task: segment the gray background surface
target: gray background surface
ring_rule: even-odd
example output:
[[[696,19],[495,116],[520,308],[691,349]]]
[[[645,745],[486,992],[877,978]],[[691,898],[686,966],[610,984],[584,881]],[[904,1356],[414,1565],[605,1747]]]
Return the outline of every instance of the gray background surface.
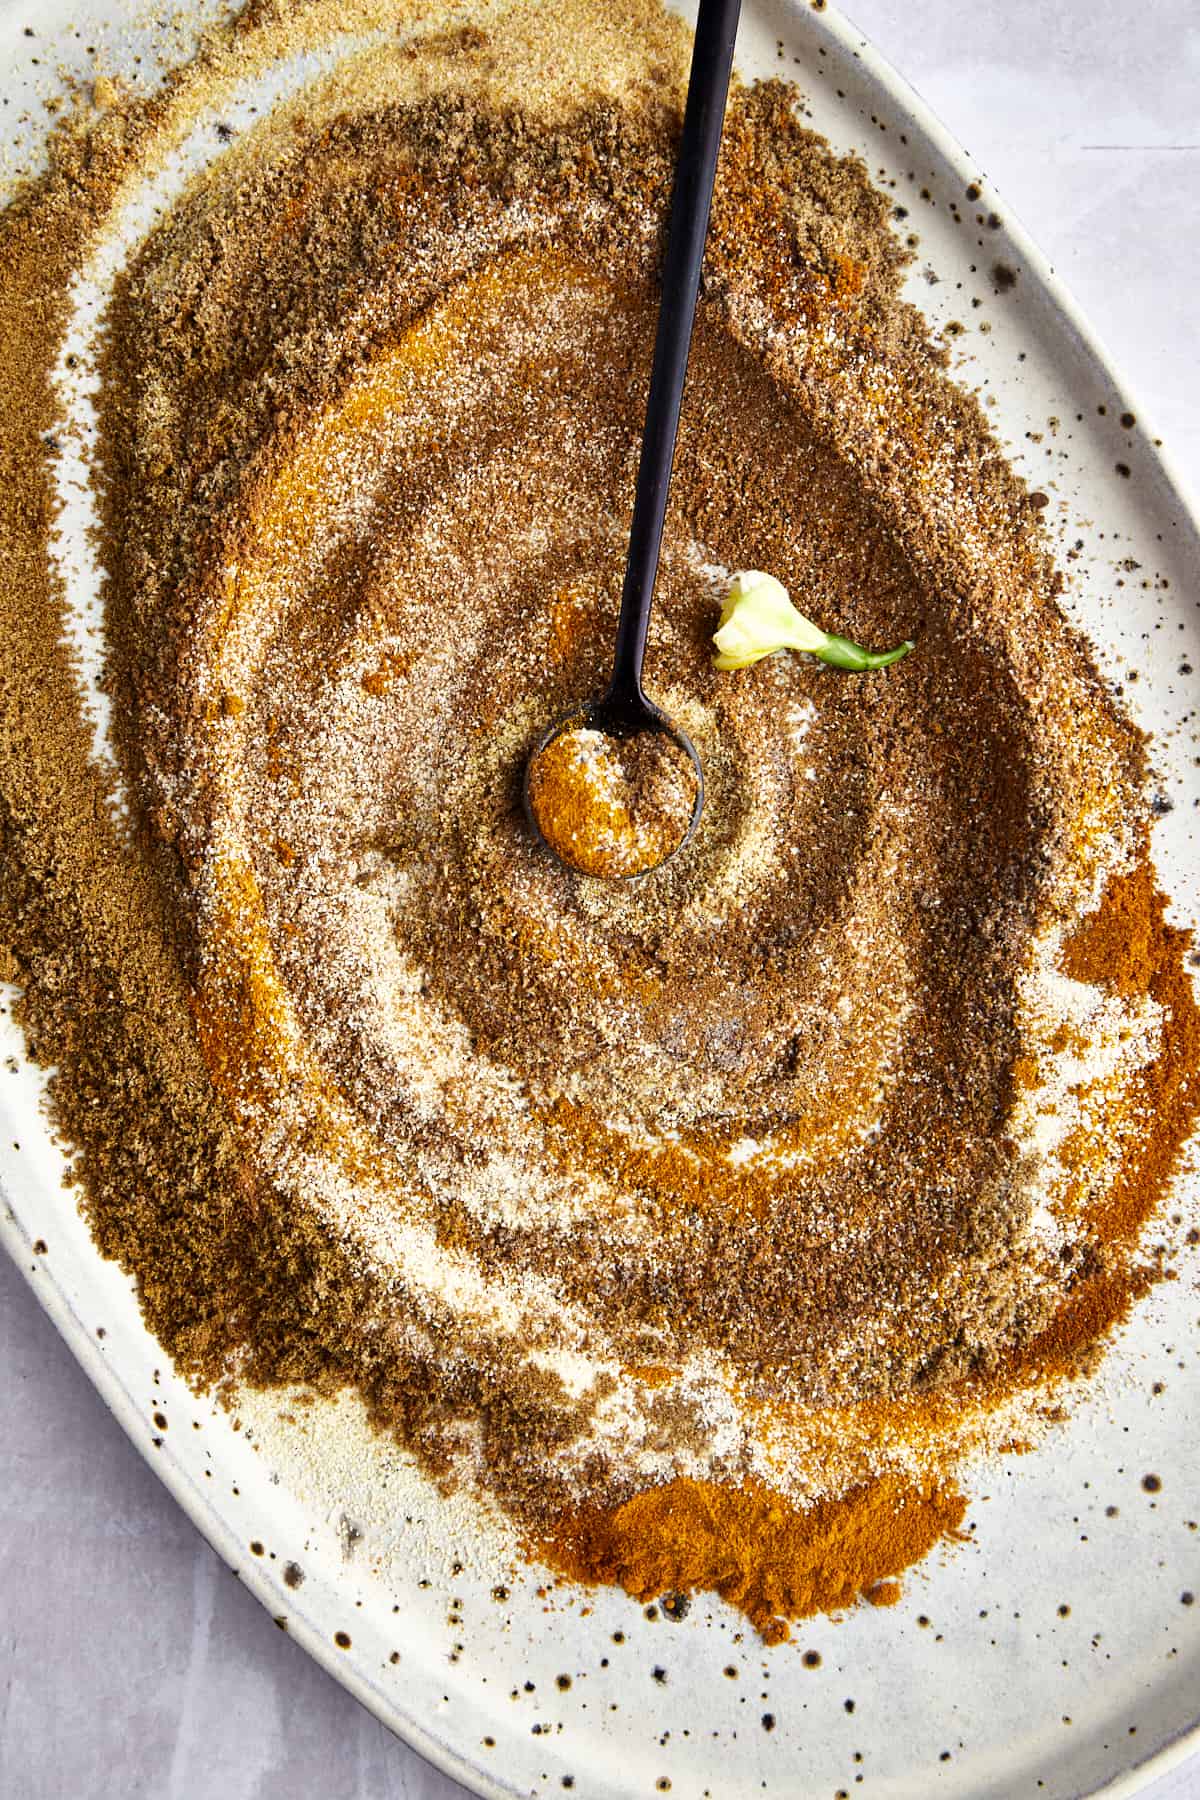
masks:
[[[6,1800],[330,1800],[451,1800],[464,1792],[397,1741],[285,1637],[212,1554],[107,1413],[15,1269],[0,1255],[0,1693],[0,1795]],[[852,0],[849,12],[963,141],[1073,289],[1194,489],[1200,489],[1200,252],[1195,185],[1200,176],[1200,9],[1194,0],[975,0]],[[1147,1790],[1147,1800],[1200,1796],[1199,1758]]]

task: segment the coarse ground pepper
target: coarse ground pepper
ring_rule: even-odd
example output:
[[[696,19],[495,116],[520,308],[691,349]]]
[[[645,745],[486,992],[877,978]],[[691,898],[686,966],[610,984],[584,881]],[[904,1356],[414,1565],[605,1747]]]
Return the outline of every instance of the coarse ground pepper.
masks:
[[[735,90],[729,113],[646,678],[698,747],[709,779],[701,830],[649,883],[581,883],[536,845],[521,812],[522,759],[541,724],[602,684],[611,642],[657,299],[656,269],[686,71],[685,29],[648,1],[539,0],[481,17],[398,3],[395,31],[233,140],[123,260],[97,347],[105,653],[113,764],[97,761],[51,538],[63,418],[58,361],[74,280],[122,194],[229,80],[367,24],[366,0],[248,7],[150,102],[105,91],[55,132],[49,172],[21,188],[0,220],[0,951],[100,1248],[133,1274],[150,1329],[196,1383],[351,1387],[442,1484],[486,1487],[526,1543],[572,1579],[723,1593],[773,1639],[807,1611],[895,1599],[897,1575],[963,1522],[956,1468],[976,1448],[1028,1448],[1063,1411],[1062,1383],[1094,1365],[1107,1332],[1167,1265],[1145,1245],[1195,1117],[1198,1027],[1181,934],[1166,924],[1149,857],[1145,747],[1064,616],[1038,510],[899,290],[908,256],[864,170],[804,129],[785,83]],[[709,640],[732,569],[776,571],[806,615],[863,643],[920,642],[903,664],[849,680],[797,657],[716,673]]]

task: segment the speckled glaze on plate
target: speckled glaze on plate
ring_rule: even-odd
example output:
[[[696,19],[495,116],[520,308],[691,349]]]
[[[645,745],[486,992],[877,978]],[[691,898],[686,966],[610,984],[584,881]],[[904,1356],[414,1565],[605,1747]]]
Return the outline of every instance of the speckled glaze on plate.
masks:
[[[545,1593],[538,1571],[514,1568],[502,1536],[467,1508],[441,1502],[399,1453],[369,1436],[353,1403],[292,1409],[278,1394],[250,1399],[236,1416],[191,1395],[143,1328],[128,1281],[95,1251],[40,1113],[41,1075],[26,1062],[7,989],[0,992],[0,1235],[120,1422],[219,1553],[291,1633],[386,1723],[481,1796],[581,1793],[594,1800],[672,1793],[679,1800],[742,1800],[742,1796],[975,1796],[1127,1794],[1200,1742],[1200,1488],[1193,1447],[1200,1437],[1196,1267],[1161,1287],[1125,1330],[1088,1400],[1038,1453],[969,1471],[971,1542],[911,1576],[899,1607],[803,1624],[794,1643],[766,1653],[737,1613],[698,1598],[682,1618],[614,1594]],[[981,389],[999,435],[1039,491],[1072,578],[1067,600],[1141,723],[1155,732],[1162,801],[1155,855],[1182,922],[1195,924],[1200,892],[1192,669],[1200,669],[1197,525],[1155,441],[1053,276],[980,174],[847,22],[823,6],[748,0],[738,54],[743,74],[786,73],[805,91],[812,122],[840,150],[857,149],[896,197],[898,227],[917,243],[909,295],[951,339],[964,381]],[[130,26],[120,0],[0,0],[0,137],[15,167],[37,142],[56,68],[152,71],[158,53],[182,49],[178,27]],[[202,121],[191,144],[194,159],[220,154],[215,117]],[[221,121],[264,100],[261,85]]]

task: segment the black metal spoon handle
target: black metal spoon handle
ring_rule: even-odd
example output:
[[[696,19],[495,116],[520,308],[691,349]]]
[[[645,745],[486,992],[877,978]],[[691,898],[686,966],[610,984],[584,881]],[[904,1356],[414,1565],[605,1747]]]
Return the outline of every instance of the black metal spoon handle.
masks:
[[[648,710],[641,686],[641,674],[662,535],[739,14],[741,0],[700,0],[682,134],[679,148],[662,281],[662,292],[611,681],[602,705],[615,722],[624,716],[635,725]]]

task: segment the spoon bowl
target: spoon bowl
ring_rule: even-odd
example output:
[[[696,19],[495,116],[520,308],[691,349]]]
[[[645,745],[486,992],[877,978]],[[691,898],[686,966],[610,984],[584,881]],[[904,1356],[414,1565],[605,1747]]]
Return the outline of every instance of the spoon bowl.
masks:
[[[535,742],[526,760],[522,785],[522,802],[528,824],[538,841],[569,867],[575,867],[545,835],[537,815],[531,791],[539,758],[567,731],[593,731],[618,742],[649,732],[661,736],[683,752],[695,772],[696,788],[690,817],[683,835],[662,857],[644,866],[609,878],[635,881],[659,868],[679,854],[694,838],[704,803],[704,775],[700,757],[691,739],[667,714],[641,694],[632,705],[624,699],[615,700],[611,692],[573,707],[548,727]]]

